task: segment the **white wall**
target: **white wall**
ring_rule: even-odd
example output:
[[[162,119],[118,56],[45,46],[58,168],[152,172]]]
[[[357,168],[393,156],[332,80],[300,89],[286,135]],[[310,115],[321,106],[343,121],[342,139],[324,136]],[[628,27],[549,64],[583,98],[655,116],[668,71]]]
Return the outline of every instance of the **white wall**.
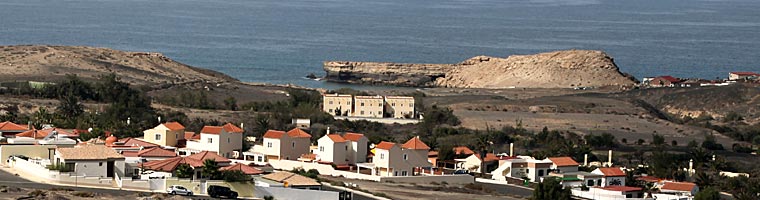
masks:
[[[223,132],[219,135],[220,137],[219,145],[218,150],[219,154],[229,158],[233,155],[233,151],[241,151],[242,153],[242,146],[243,134],[241,133],[228,133],[224,131],[221,131]]]
[[[327,191],[317,191],[313,190],[297,189],[277,187],[266,187],[256,186],[255,189],[256,193],[256,197],[263,198],[267,196],[271,196],[279,200],[298,200],[305,199],[306,196],[309,199],[328,199],[333,200],[338,199],[339,192]]]

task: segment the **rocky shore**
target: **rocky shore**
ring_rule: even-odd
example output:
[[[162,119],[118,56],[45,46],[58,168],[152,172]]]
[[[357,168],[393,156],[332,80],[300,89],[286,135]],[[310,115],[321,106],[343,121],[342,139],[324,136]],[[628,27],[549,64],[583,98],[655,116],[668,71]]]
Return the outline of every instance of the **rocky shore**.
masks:
[[[564,88],[587,87],[610,87],[629,88],[635,85],[635,79],[620,72],[613,59],[604,52],[587,50],[567,50],[530,55],[515,55],[505,58],[482,56],[477,56],[456,64],[421,64],[372,62],[328,61],[323,63],[327,81],[360,84],[377,84],[422,87],[479,88]]]

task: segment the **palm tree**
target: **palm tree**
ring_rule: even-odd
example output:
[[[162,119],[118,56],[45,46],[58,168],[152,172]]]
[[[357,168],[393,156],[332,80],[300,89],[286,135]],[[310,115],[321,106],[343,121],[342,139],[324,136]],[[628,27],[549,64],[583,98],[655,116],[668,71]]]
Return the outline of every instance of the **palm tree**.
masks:
[[[208,159],[204,160],[201,173],[203,177],[210,179],[214,179],[218,178],[219,171],[219,167],[215,161],[216,160],[211,159]]]
[[[188,164],[184,163],[179,165],[178,165],[175,172],[178,178],[190,178],[192,177],[194,173],[193,168]]]

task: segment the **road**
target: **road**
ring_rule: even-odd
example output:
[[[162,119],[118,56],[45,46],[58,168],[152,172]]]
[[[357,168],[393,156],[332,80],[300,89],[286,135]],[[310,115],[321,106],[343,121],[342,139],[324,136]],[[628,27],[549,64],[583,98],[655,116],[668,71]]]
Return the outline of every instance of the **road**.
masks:
[[[511,195],[518,195],[527,198],[532,196],[533,192],[533,190],[527,189],[524,188],[511,185],[494,184],[490,183],[477,182],[477,184],[483,185],[482,186],[500,194]]]
[[[361,195],[356,193],[352,193],[353,197],[353,200],[375,200],[375,199],[370,197]],[[323,186],[322,189],[326,191],[334,191],[338,192],[345,191],[338,188],[326,186]]]

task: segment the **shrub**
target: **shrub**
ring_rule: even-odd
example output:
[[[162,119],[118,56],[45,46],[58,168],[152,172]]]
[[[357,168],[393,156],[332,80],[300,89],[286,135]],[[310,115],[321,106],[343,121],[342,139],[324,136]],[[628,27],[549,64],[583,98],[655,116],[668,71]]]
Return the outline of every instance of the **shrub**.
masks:
[[[39,190],[35,190],[30,192],[29,191],[28,195],[34,197],[42,197],[46,196],[47,193],[45,191]]]
[[[91,198],[95,196],[95,194],[91,192],[85,192],[79,191],[81,192],[74,192],[72,195],[74,196],[87,198]]]

